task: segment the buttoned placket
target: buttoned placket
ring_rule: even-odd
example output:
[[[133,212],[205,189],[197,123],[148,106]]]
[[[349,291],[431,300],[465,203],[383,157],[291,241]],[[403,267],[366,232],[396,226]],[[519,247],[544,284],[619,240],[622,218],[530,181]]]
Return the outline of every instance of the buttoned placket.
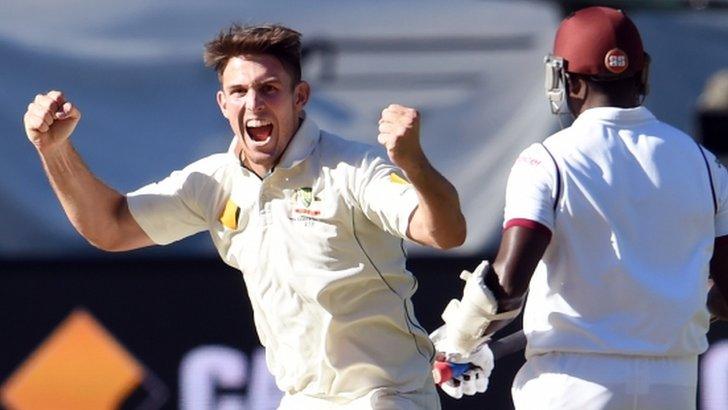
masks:
[[[271,210],[271,200],[273,199],[270,194],[270,187],[272,182],[273,172],[272,172],[263,178],[259,187],[258,200],[258,209],[261,225],[268,226],[272,223]]]
[[[258,200],[258,208],[263,226],[269,226],[274,222],[275,216],[272,201],[278,199],[285,200],[285,195],[283,195],[283,188],[281,185],[283,181],[288,181],[288,178],[283,176],[284,170],[282,169],[275,169],[264,177],[261,182]]]

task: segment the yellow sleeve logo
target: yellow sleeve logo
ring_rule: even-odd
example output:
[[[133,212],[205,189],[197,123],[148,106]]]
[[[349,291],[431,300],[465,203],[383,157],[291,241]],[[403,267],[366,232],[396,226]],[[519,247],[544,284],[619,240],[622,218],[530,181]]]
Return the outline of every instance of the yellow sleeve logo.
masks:
[[[409,184],[409,182],[395,173],[393,172],[389,174],[389,179],[391,183],[405,185]]]
[[[224,209],[219,219],[222,224],[229,229],[233,230],[237,229],[238,221],[240,213],[240,209],[232,200],[228,200]]]

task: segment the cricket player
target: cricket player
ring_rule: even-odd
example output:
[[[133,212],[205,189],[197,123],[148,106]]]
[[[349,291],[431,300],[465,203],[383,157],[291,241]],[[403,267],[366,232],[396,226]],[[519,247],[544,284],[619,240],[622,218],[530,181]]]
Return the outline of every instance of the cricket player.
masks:
[[[649,60],[636,27],[622,11],[594,6],[569,15],[557,30],[553,54],[546,58],[547,94],[555,113],[568,108],[576,119],[571,126],[524,150],[513,166],[507,186],[503,238],[494,264],[483,263],[468,277],[462,299],[452,301],[443,314],[446,326],[435,334],[436,348],[449,358],[480,366],[443,386],[447,393],[456,397],[485,390],[493,358],[480,343],[518,314],[528,291],[522,323],[527,340],[526,362],[513,381],[512,394],[516,409],[661,409],[694,409],[696,405],[697,359],[708,347],[706,338],[710,317],[706,304],[710,278],[716,283],[710,297],[728,296],[728,171],[712,155],[689,136],[657,119],[641,104],[647,92]]]
[[[411,299],[418,281],[405,269],[404,239],[439,248],[451,248],[464,242],[466,227],[455,188],[429,164],[419,142],[419,116],[416,110],[392,104],[381,113],[378,140],[386,149],[387,155],[370,146],[352,142],[322,130],[304,112],[311,90],[301,78],[301,34],[284,26],[231,26],[206,45],[205,62],[216,70],[220,81],[217,102],[234,135],[228,151],[203,158],[161,180],[123,196],[103,183],[85,166],[69,139],[82,113],[58,90],[36,96],[24,117],[26,133],[38,151],[53,188],[74,227],[92,244],[107,251],[120,251],[173,242],[201,231],[208,231],[223,261],[241,270],[254,311],[255,326],[266,351],[268,366],[284,394],[280,409],[437,409],[441,406],[429,371],[435,349],[414,315]]]

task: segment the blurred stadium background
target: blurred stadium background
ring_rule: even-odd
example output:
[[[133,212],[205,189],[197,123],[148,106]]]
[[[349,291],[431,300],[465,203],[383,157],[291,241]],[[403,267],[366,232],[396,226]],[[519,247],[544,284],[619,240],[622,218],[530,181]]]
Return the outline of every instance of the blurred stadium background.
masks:
[[[561,125],[550,114],[543,93],[543,56],[550,51],[554,30],[565,13],[595,3],[626,8],[639,27],[652,61],[651,92],[645,104],[660,118],[700,138],[726,159],[726,113],[706,108],[704,87],[710,77],[728,66],[728,1],[522,1],[433,0],[372,2],[362,0],[268,1],[112,0],[4,0],[0,11],[0,133],[3,142],[0,151],[0,308],[0,407],[12,409],[275,409],[280,395],[265,367],[240,273],[222,264],[205,233],[166,247],[111,255],[95,250],[78,236],[67,221],[22,130],[22,115],[35,93],[62,88],[85,114],[72,140],[94,172],[122,193],[162,177],[199,157],[226,149],[231,135],[214,102],[218,79],[201,63],[202,44],[231,22],[255,23],[279,22],[304,33],[304,76],[313,86],[313,97],[306,111],[325,129],[375,144],[380,110],[392,101],[419,107],[423,116],[423,144],[434,165],[457,186],[468,222],[469,238],[461,249],[444,253],[411,246],[409,267],[421,283],[414,300],[420,322],[430,331],[440,324],[439,314],[447,301],[461,292],[457,273],[492,255],[499,239],[505,181],[513,159],[528,144],[543,139]],[[711,350],[702,358],[700,409],[728,409],[728,325],[719,323],[710,330]],[[520,353],[499,361],[486,394],[457,401],[443,397],[443,409],[511,408],[509,386],[523,359]],[[517,330],[517,322],[502,333]]]

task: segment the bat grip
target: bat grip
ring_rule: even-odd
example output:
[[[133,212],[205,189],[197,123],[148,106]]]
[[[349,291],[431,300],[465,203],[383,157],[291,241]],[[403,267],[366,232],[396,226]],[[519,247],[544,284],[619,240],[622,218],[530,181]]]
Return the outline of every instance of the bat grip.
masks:
[[[526,338],[523,329],[519,331],[494,341],[489,342],[488,345],[492,352],[495,360],[499,359],[524,349],[526,345]],[[435,383],[439,385],[459,376],[471,369],[475,367],[472,363],[456,363],[444,361],[435,361],[432,372]]]
[[[497,360],[501,358],[522,350],[526,348],[526,337],[522,329],[507,336],[490,342],[488,345],[492,352],[495,360]]]

